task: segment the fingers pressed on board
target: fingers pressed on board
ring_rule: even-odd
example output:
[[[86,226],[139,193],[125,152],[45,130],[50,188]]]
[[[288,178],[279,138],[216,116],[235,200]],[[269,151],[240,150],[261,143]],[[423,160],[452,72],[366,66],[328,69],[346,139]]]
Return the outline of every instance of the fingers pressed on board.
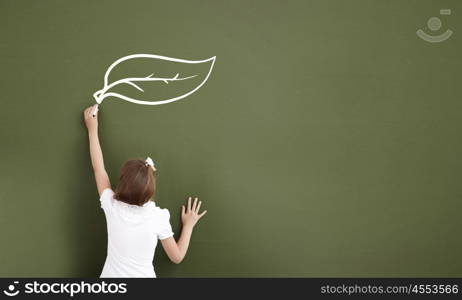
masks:
[[[197,202],[198,198],[196,197],[194,200],[192,208],[193,211],[196,211]]]

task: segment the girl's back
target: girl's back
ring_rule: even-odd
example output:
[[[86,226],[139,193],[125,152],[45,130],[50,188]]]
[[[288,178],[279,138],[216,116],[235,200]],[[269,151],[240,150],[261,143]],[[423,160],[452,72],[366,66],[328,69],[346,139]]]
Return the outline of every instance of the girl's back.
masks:
[[[114,199],[114,192],[110,189],[105,189],[100,197],[101,205],[105,213],[106,217],[108,235],[107,258],[102,272],[101,277],[156,277],[153,265],[154,254],[158,239],[164,239],[174,236],[169,221],[170,216],[168,210],[157,207],[153,201],[148,201],[143,206],[131,205]]]

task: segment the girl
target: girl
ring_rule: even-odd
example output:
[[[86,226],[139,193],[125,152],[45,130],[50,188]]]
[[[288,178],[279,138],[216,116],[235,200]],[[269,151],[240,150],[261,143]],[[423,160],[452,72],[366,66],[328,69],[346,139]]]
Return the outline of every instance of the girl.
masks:
[[[111,188],[110,181],[104,166],[103,157],[98,137],[98,119],[95,106],[91,106],[84,111],[84,120],[88,131],[90,154],[101,205],[106,217],[108,234],[107,257],[100,277],[156,277],[152,262],[158,238],[170,260],[177,264],[181,262],[186,254],[194,226],[197,222],[207,211],[200,212],[201,203],[196,197],[193,202],[190,196],[186,206],[182,206],[181,220],[183,225],[180,237],[176,243],[169,220],[170,215],[168,210],[159,208],[151,200],[155,194],[156,188],[156,170],[154,164],[149,157],[145,161],[138,159],[129,160],[122,166],[117,187],[114,192]]]

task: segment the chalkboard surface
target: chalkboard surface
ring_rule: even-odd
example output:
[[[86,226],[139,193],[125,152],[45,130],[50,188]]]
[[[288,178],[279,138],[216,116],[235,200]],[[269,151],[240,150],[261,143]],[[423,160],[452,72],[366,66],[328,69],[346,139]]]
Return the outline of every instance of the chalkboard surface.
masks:
[[[0,122],[0,276],[99,276],[106,254],[106,224],[99,202],[89,159],[87,135],[82,122],[82,109],[96,102],[91,95],[102,87],[103,74],[114,60],[133,53],[149,53],[194,60],[217,56],[214,69],[207,83],[199,91],[177,102],[158,106],[144,106],[106,97],[100,108],[100,136],[108,172],[115,187],[120,166],[129,158],[152,156],[159,169],[157,204],[170,210],[176,237],[180,228],[180,206],[189,194],[200,197],[209,214],[197,225],[186,260],[180,265],[171,264],[159,246],[154,265],[159,277],[432,276],[462,276],[461,212],[462,208],[462,84],[461,1],[336,0],[298,1],[26,1],[0,0],[0,5],[0,89],[1,93]],[[451,29],[453,35],[443,42],[429,42],[416,35],[418,28],[434,36]],[[440,14],[440,9],[451,9],[451,15]]]

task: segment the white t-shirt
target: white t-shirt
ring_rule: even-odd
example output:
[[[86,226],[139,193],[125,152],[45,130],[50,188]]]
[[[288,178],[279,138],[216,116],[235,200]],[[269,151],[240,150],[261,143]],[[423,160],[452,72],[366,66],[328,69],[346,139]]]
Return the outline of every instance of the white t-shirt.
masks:
[[[157,207],[154,202],[149,201],[142,206],[131,205],[113,198],[114,192],[110,189],[105,189],[102,193],[100,198],[101,206],[105,213],[107,224],[108,239],[107,252],[107,257],[100,277],[104,278],[111,277],[156,277],[153,265],[154,254],[158,239],[162,240],[173,236],[172,228],[169,221],[170,215],[168,210]]]

